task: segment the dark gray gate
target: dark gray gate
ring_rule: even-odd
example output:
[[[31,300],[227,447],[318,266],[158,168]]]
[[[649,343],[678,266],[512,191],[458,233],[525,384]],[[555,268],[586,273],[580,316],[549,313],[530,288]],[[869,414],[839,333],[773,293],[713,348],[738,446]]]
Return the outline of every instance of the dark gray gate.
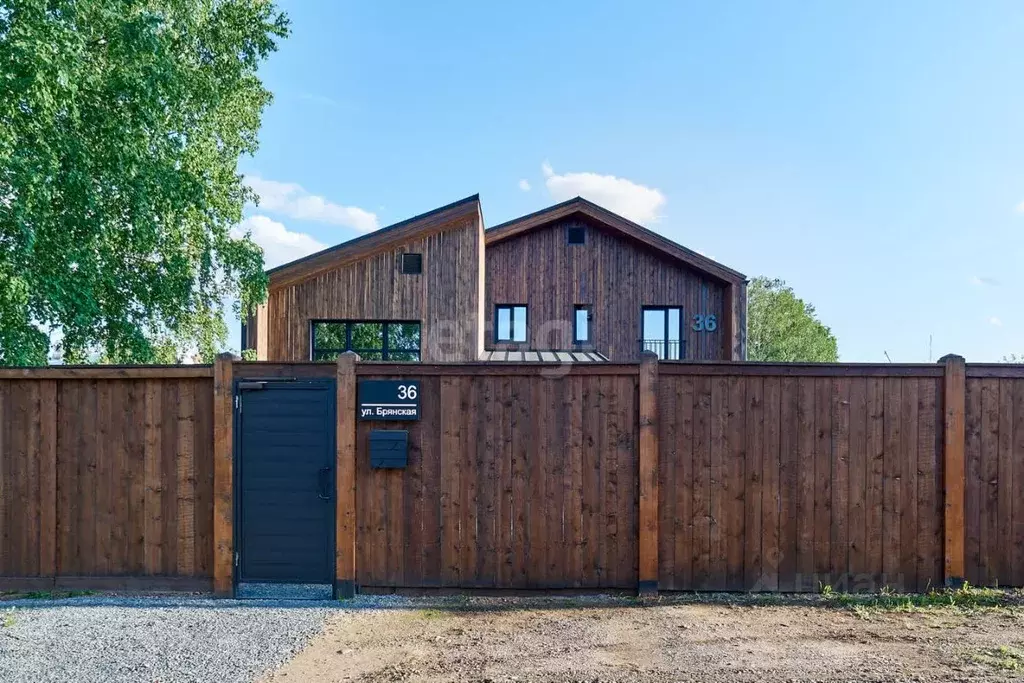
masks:
[[[236,385],[238,408],[236,412],[236,483],[237,582],[242,583],[292,583],[334,585],[335,495],[335,386],[332,380],[297,380],[293,381],[239,381]]]

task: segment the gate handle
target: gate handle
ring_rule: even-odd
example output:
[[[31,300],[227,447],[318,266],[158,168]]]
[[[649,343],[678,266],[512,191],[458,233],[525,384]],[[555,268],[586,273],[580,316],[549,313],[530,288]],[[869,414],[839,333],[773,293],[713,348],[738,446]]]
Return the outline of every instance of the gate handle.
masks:
[[[323,500],[330,500],[330,481],[329,476],[331,467],[325,467],[320,469],[318,473],[320,488],[318,495],[319,498]]]

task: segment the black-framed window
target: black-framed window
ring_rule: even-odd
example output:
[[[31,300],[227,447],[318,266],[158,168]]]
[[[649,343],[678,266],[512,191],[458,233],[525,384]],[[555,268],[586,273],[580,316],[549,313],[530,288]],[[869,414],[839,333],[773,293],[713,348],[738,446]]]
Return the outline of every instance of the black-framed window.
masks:
[[[593,318],[592,307],[589,305],[577,304],[574,309],[573,328],[573,338],[574,344],[587,344],[591,342],[591,322]]]
[[[660,359],[673,360],[679,360],[685,357],[685,349],[682,324],[683,320],[683,309],[679,307],[655,306],[648,306],[642,308],[641,350],[655,352]]]
[[[495,338],[497,342],[527,342],[527,328],[528,322],[527,305],[496,305]]]
[[[570,245],[583,245],[586,241],[586,230],[584,226],[580,225],[569,225],[566,230],[567,238],[567,243]]]
[[[311,322],[311,358],[315,361],[331,361],[345,351],[354,351],[364,360],[403,362],[420,362],[421,330],[420,323],[415,321],[368,321],[316,320]]]
[[[401,272],[404,274],[422,274],[422,254],[418,253],[403,253],[401,257]]]

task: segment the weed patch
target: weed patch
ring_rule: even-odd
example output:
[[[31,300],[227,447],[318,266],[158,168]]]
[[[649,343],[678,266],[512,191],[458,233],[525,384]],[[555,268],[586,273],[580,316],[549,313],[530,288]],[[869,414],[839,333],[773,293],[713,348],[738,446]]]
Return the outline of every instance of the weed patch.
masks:
[[[902,594],[886,589],[874,594],[861,594],[837,593],[827,586],[823,587],[821,593],[822,600],[826,605],[849,608],[862,617],[866,617],[870,611],[911,612],[915,611],[942,608],[951,608],[968,611],[973,610],[1009,607],[1021,604],[1018,595],[998,589],[974,587],[966,584],[962,587],[954,589],[939,589],[917,594]]]
[[[988,648],[980,651],[972,655],[971,659],[976,662],[997,669],[1007,671],[1019,671],[1024,669],[1024,650],[1018,647],[1002,646],[994,648]]]
[[[82,590],[80,591],[34,591],[25,593],[20,596],[25,599],[31,599],[48,600],[70,598],[93,595],[96,592],[88,590]]]

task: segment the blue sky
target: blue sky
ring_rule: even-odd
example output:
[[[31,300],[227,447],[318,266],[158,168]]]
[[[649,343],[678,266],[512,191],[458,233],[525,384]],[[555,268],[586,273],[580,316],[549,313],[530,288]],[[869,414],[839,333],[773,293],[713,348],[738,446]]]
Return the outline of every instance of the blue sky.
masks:
[[[271,265],[479,192],[489,226],[581,193],[739,271],[785,279],[837,334],[842,360],[927,362],[932,334],[934,359],[952,351],[978,362],[1024,353],[1024,290],[1019,275],[1024,259],[1024,6],[1016,1],[956,2],[600,2],[341,2],[282,0],[294,31],[261,71],[277,100],[265,113],[260,152],[240,165],[265,199],[244,224],[265,247]]]

